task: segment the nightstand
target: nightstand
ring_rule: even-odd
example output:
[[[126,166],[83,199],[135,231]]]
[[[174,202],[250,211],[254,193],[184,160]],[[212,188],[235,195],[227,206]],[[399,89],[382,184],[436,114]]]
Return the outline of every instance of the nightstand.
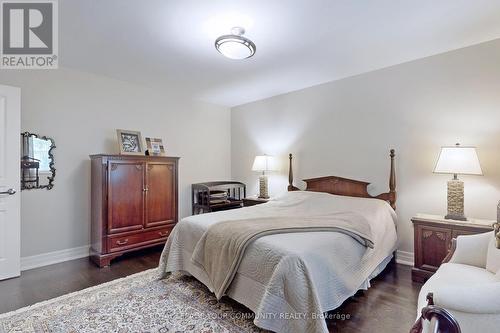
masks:
[[[248,197],[243,199],[243,206],[246,207],[252,206],[264,203],[266,203],[270,200],[256,197]]]
[[[492,224],[497,221],[490,220],[470,219],[466,221],[448,220],[442,216],[422,214],[419,214],[411,219],[414,227],[414,266],[412,269],[412,280],[418,282],[425,282],[439,267],[451,248],[451,243],[452,239],[460,235],[466,235],[483,233],[493,230]]]

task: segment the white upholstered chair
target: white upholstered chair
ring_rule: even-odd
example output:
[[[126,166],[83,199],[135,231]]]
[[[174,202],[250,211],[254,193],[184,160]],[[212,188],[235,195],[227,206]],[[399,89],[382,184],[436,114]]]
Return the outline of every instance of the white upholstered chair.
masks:
[[[418,300],[418,319],[411,332],[434,332],[434,324],[439,326],[438,332],[486,333],[493,332],[500,332],[500,251],[495,244],[495,236],[493,231],[486,233],[474,235],[460,236],[454,241],[450,254],[434,275],[422,286]],[[454,328],[458,322],[459,328]]]

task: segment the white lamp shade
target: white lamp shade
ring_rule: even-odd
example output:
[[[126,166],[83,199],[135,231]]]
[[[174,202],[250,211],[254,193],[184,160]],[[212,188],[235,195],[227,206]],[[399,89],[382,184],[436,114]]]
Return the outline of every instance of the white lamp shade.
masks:
[[[442,147],[434,172],[437,173],[458,174],[481,175],[483,174],[475,147],[464,147],[457,145],[458,146]]]
[[[253,163],[252,168],[253,171],[265,172],[266,171],[276,171],[277,167],[274,159],[272,156],[264,155],[259,155],[261,156],[256,156]]]

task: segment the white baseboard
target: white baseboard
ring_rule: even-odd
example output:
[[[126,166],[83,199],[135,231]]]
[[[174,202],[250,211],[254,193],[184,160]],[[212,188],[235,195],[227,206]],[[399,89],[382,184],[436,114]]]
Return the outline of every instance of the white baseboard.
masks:
[[[413,266],[414,262],[414,254],[413,252],[409,252],[397,250],[396,255],[396,263],[411,266]]]
[[[67,249],[51,252],[25,257],[21,257],[21,271],[23,271],[39,267],[45,266],[62,262],[81,258],[89,256],[89,252],[90,246],[85,246]]]
[[[85,246],[67,249],[58,251],[50,252],[32,256],[24,257],[21,258],[21,271],[23,271],[62,262],[81,258],[89,256],[89,252],[90,246]],[[413,266],[414,260],[414,256],[413,252],[408,252],[397,250],[396,257],[396,263],[406,265]]]

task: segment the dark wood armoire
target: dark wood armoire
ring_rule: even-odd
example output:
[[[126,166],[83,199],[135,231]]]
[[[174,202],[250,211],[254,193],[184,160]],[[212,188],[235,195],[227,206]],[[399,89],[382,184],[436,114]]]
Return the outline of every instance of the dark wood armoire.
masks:
[[[178,220],[178,157],[111,155],[91,155],[91,251],[90,256],[91,260],[101,267],[108,266],[112,259],[128,252],[165,243],[171,231]]]

